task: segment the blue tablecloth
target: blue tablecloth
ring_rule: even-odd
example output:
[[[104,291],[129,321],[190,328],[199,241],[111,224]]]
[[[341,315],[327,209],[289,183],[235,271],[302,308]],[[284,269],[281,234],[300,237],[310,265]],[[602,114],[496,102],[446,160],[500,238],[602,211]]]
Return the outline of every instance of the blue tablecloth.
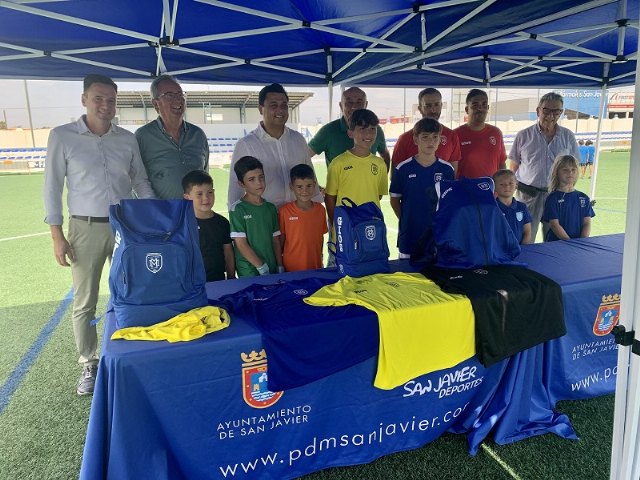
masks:
[[[525,247],[521,260],[562,285],[569,335],[531,349],[486,369],[473,358],[451,369],[427,374],[389,392],[372,387],[377,358],[373,357],[302,387],[276,393],[266,389],[267,365],[258,328],[243,318],[234,318],[230,328],[189,343],[179,344],[109,341],[115,322],[107,315],[102,354],[89,423],[81,473],[82,479],[213,479],[236,478],[287,479],[332,466],[365,463],[388,453],[419,447],[448,431],[467,434],[471,453],[489,433],[501,444],[549,431],[570,438],[576,438],[567,417],[553,411],[554,402],[563,398],[583,398],[614,391],[615,350],[594,346],[609,337],[598,335],[610,326],[615,299],[603,306],[602,297],[620,292],[622,236],[613,236]],[[208,295],[218,297],[246,287],[247,279],[209,284]],[[256,279],[263,283],[296,277],[292,274]],[[333,272],[315,272],[316,276],[331,276]]]

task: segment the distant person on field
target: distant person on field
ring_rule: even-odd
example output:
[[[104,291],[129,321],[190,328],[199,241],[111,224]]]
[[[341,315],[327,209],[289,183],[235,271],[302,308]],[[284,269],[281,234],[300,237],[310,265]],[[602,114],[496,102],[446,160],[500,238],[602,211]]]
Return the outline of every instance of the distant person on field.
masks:
[[[109,207],[122,199],[139,198],[153,198],[154,194],[146,174],[135,137],[132,133],[111,123],[116,113],[117,85],[109,77],[92,74],[84,78],[81,101],[87,112],[77,121],[54,128],[49,135],[44,177],[43,197],[46,214],[45,221],[50,227],[55,258],[60,266],[71,266],[74,291],[72,318],[74,337],[79,356],[78,362],[83,369],[75,390],[79,396],[93,394],[98,363],[96,326],[92,324],[96,314],[101,274],[106,260],[110,261],[114,247],[114,239],[109,219]],[[63,216],[62,196],[66,181],[69,218],[67,238],[63,232]]]
[[[461,158],[460,143],[458,136],[454,131],[441,124],[442,128],[440,135],[440,144],[435,153],[438,159],[449,162],[456,171],[458,163]],[[434,88],[425,88],[418,94],[418,108],[424,120],[426,118],[438,121],[441,115],[442,107],[442,97],[440,92]],[[400,135],[393,149],[392,162],[393,167],[418,153],[418,147],[415,141],[415,135],[414,128]],[[392,173],[396,169],[392,168]]]
[[[153,106],[159,115],[157,119],[139,128],[135,133],[139,145],[142,158],[150,181],[157,196],[163,199],[183,199],[182,179],[187,173],[195,169],[209,171],[209,150],[207,137],[203,130],[195,125],[184,120],[186,108],[186,96],[177,80],[171,76],[164,74],[154,79],[150,87],[150,92]]]
[[[549,92],[541,97],[536,111],[538,118],[535,124],[518,132],[509,154],[510,164],[510,169],[515,172],[518,183],[516,198],[527,205],[532,218],[531,233],[532,242],[535,241],[548,192],[554,160],[559,155],[571,155],[579,159],[578,145],[572,131],[557,124],[563,112],[563,97],[557,93]]]
[[[457,177],[476,178],[486,176],[491,176],[498,170],[504,168],[507,157],[501,130],[494,126],[486,123],[489,110],[488,94],[482,90],[473,88],[469,91],[466,97],[465,111],[468,117],[467,122],[454,130],[460,140],[461,156],[456,173]]]
[[[329,224],[333,226],[334,212],[336,205],[340,205],[345,197],[350,199],[357,204],[372,202],[379,206],[382,196],[388,194],[388,177],[385,163],[381,158],[371,153],[371,145],[375,143],[379,119],[371,110],[361,109],[353,112],[350,118],[348,134],[353,141],[353,148],[334,158],[328,169],[325,202]],[[333,265],[333,255],[330,255],[329,266]],[[335,232],[332,232],[332,241],[335,241]]]
[[[198,225],[200,248],[204,263],[206,274],[206,281],[208,282],[235,278],[235,261],[230,231],[230,224],[227,219],[213,211],[215,200],[215,191],[212,177],[203,170],[193,170],[183,177],[182,182],[184,194],[184,198],[193,202],[193,206]]]
[[[240,158],[251,156],[260,160],[264,168],[264,176],[266,180],[265,190],[261,196],[268,202],[274,204],[277,208],[295,199],[289,187],[289,172],[292,167],[301,163],[306,164],[313,168],[305,138],[298,132],[286,126],[289,116],[289,96],[281,84],[273,83],[262,88],[259,93],[258,107],[262,120],[254,130],[237,142],[232,157],[231,170]],[[244,195],[244,188],[229,175],[228,204],[229,208]],[[316,190],[315,197],[318,201],[322,200],[320,192]]]
[[[342,113],[342,117],[323,126],[309,142],[310,155],[313,156],[324,152],[327,168],[335,157],[354,147],[354,140],[348,133],[352,115],[357,110],[366,109],[368,105],[366,93],[358,87],[351,87],[343,91],[339,105]],[[390,164],[390,155],[386,145],[383,129],[378,125],[375,139],[369,146],[369,153],[374,154],[380,154],[388,171]]]
[[[508,169],[501,169],[492,176],[494,180],[497,204],[505,217],[516,238],[520,244],[527,244],[531,243],[531,218],[527,206],[523,203],[515,199],[514,195],[517,188],[517,183],[514,172]]]
[[[581,172],[581,178],[585,178],[584,177],[586,173],[588,154],[589,156],[588,147],[586,144],[585,146],[585,141],[582,139],[578,141],[578,148],[580,157],[579,158],[579,165]]]
[[[589,238],[591,226],[591,217],[595,216],[589,197],[585,194],[574,189],[578,178],[578,163],[575,157],[571,155],[561,155],[556,158],[551,174],[550,193],[545,203],[543,217],[543,222],[548,223],[549,228],[544,238],[545,242],[559,240],[567,240],[573,238]]]
[[[232,204],[229,214],[231,227],[231,238],[233,238],[237,272],[239,277],[264,275],[283,272],[280,233],[276,206],[262,198],[266,183],[262,162],[251,156],[246,156],[237,160],[234,165],[234,170],[238,183],[244,190],[244,194],[241,199]]]
[[[317,183],[313,169],[305,164],[300,164],[293,167],[290,172],[290,187],[296,197],[295,201],[283,205],[279,211],[279,222],[281,235],[283,264],[286,272],[323,268],[322,258],[323,235],[328,232],[325,207],[320,203],[314,202],[312,198],[317,189]]]
[[[587,148],[587,165],[589,170],[589,174],[588,178],[590,179],[592,177],[593,171],[593,166],[595,162],[596,152],[595,146],[591,140],[587,140],[585,145]]]
[[[432,215],[435,210],[436,204],[435,184],[441,180],[453,180],[455,176],[454,168],[450,163],[437,157],[437,151],[441,145],[440,134],[442,127],[435,119],[424,118],[415,124],[413,131],[413,140],[418,150],[417,154],[406,159],[394,167],[389,191],[391,207],[399,220],[398,247],[401,258],[409,258],[415,252],[420,240],[431,223]]]

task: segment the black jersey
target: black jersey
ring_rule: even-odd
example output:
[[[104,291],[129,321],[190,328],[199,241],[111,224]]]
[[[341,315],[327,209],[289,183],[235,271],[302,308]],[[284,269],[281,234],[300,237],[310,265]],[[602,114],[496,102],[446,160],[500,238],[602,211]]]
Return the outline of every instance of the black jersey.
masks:
[[[507,265],[494,265],[471,269],[453,269],[434,267],[424,268],[422,273],[440,286],[443,291],[450,293],[462,293],[469,297],[475,314],[476,330],[476,352],[483,365],[487,367],[507,357],[543,342],[566,334],[561,288],[557,283],[541,274],[521,266]]]

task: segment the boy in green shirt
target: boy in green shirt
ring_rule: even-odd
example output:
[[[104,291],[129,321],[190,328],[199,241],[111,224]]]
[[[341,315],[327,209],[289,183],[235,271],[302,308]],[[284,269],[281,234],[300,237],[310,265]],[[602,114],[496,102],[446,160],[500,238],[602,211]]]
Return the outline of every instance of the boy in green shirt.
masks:
[[[241,157],[235,164],[234,169],[239,184],[245,191],[244,196],[238,201],[231,205],[229,213],[231,228],[231,237],[233,241],[236,261],[236,267],[239,277],[265,275],[271,273],[279,273],[283,272],[279,226],[276,206],[264,200],[261,196],[265,189],[265,177],[262,163],[256,158],[249,156]]]

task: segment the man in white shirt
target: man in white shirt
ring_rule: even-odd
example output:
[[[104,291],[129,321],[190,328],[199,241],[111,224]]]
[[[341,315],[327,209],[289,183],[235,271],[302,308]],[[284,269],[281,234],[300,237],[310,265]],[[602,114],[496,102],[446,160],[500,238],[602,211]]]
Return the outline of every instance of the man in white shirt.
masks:
[[[274,83],[263,88],[259,94],[259,110],[263,119],[256,129],[238,141],[233,152],[230,170],[232,173],[235,163],[244,156],[253,156],[263,163],[266,187],[262,198],[272,203],[278,208],[296,198],[289,188],[290,178],[290,169],[299,164],[306,164],[313,167],[305,139],[301,134],[285,126],[289,117],[288,96],[282,85]],[[234,175],[229,175],[228,204],[230,210],[233,204],[242,198],[244,192],[236,180]],[[323,201],[319,194],[313,198],[317,201]]]
[[[518,183],[518,189],[516,193],[516,199],[526,204],[532,217],[531,228],[531,239],[535,240],[548,192],[553,164],[557,156],[567,154],[572,155],[579,161],[579,149],[574,133],[558,124],[563,111],[563,97],[557,93],[549,92],[541,97],[537,109],[538,121],[533,125],[518,132],[509,154],[511,170],[515,172]]]
[[[93,74],[85,77],[81,101],[87,112],[78,121],[54,128],[49,135],[45,168],[43,195],[46,214],[45,221],[50,227],[56,261],[62,266],[71,266],[74,294],[72,318],[75,341],[83,371],[76,388],[78,395],[89,395],[93,393],[98,360],[96,326],[91,324],[95,317],[101,274],[106,260],[111,258],[114,242],[109,219],[109,206],[125,198],[133,198],[133,191],[140,198],[155,198],[140,156],[137,142],[133,134],[111,123],[116,113],[117,86],[109,77]],[[62,194],[66,179],[67,187],[67,202],[69,214],[68,234],[65,238],[62,227],[63,223]]]

